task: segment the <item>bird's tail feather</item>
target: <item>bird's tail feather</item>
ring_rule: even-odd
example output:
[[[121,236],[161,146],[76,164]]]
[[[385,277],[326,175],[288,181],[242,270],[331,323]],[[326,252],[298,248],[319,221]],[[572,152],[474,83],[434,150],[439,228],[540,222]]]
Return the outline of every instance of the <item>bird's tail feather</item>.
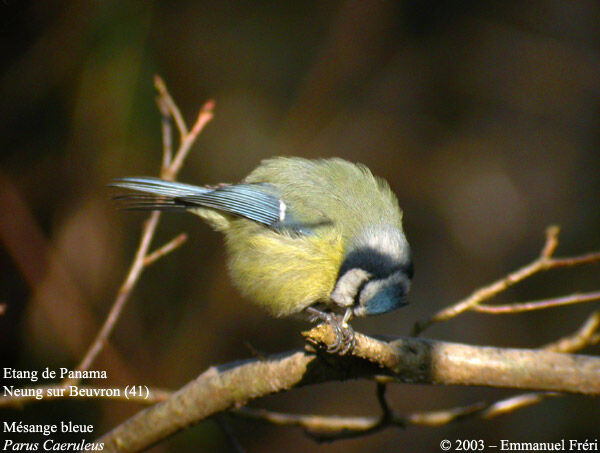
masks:
[[[129,177],[114,180],[109,186],[140,192],[143,194],[120,194],[112,198],[120,203],[125,210],[160,210],[183,211],[189,206],[181,201],[182,197],[196,196],[205,194],[212,189],[181,183],[161,180],[161,179],[149,177]]]

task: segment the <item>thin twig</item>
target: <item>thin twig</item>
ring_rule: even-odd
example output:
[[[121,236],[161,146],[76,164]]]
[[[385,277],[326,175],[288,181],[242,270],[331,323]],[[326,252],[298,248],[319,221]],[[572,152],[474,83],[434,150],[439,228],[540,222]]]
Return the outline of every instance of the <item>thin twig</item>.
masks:
[[[393,414],[382,422],[382,417],[368,416],[351,416],[347,417],[341,416],[321,416],[309,414],[291,414],[246,407],[236,409],[230,412],[239,417],[257,420],[280,426],[295,426],[304,429],[307,435],[319,441],[330,441],[352,437],[358,437],[379,431],[389,427],[424,426],[435,427],[444,425],[483,413],[490,407],[484,403],[477,403],[472,405],[436,411],[418,412],[403,416]]]
[[[202,107],[195,123],[190,132],[183,136],[180,143],[179,149],[169,167],[161,174],[162,178],[169,181],[173,180],[181,168],[183,163],[198,135],[204,128],[209,121],[213,118],[214,101],[208,100]]]
[[[387,401],[385,396],[387,388],[387,384],[384,382],[376,382],[376,394],[379,405],[382,412],[381,419],[381,423],[386,423],[393,418],[393,412]]]
[[[323,416],[308,414],[291,414],[246,407],[241,407],[231,411],[232,414],[239,417],[266,422],[274,425],[285,426],[293,426],[303,428],[307,434],[313,438],[318,439],[329,434],[344,432],[359,432],[361,436],[368,431],[372,431],[380,422],[380,418],[372,416],[357,417],[329,416]]]
[[[435,411],[418,412],[402,416],[398,416],[399,420],[403,421],[405,425],[412,425],[436,427],[441,426],[471,418],[472,418],[481,413],[486,409],[487,405],[481,401],[470,405],[454,407]]]
[[[352,417],[330,416],[298,415],[268,412],[262,414],[280,422],[276,424],[289,424],[302,427],[306,435],[319,442],[330,442],[334,440],[360,437],[381,431],[391,426],[403,427],[407,424],[394,414],[387,402],[385,396],[387,386],[385,382],[376,382],[376,396],[382,412],[379,417]]]
[[[160,212],[154,211],[150,215],[142,230],[140,242],[128,274],[118,292],[115,300],[103,325],[78,366],[75,370],[86,370],[90,368],[111,334],[125,304],[145,267],[178,247],[186,239],[181,235],[148,256],[149,247],[160,218]],[[179,110],[168,92],[165,84],[159,76],[155,76],[155,85],[160,95],[158,105],[164,118],[167,109],[176,122],[182,138],[178,149],[172,162],[170,158],[172,140],[163,137],[163,167],[161,171],[161,178],[169,180],[175,179],[193,143],[206,125],[212,118],[212,109],[215,104],[211,101],[205,103],[191,132],[187,133],[187,127]],[[171,134],[171,127],[163,122],[163,134]],[[75,382],[66,380],[64,384]],[[169,165],[165,166],[168,161]]]
[[[170,166],[172,159],[173,146],[172,129],[172,116],[167,104],[163,96],[160,95],[155,99],[161,115],[162,142],[163,146],[163,156],[161,169],[161,173],[165,171]]]
[[[115,325],[121,313],[123,308],[138,280],[144,268],[144,260],[146,256],[160,217],[160,212],[154,210],[144,225],[139,245],[134,258],[132,265],[122,286],[120,287],[115,300],[104,323],[80,363],[75,369],[80,371],[89,369],[96,358],[103,348]],[[64,381],[67,382],[77,382],[75,381]]]
[[[572,334],[542,347],[546,350],[560,352],[574,352],[595,344],[600,343],[600,335],[598,331],[600,327],[600,310],[592,313],[578,330]],[[553,226],[548,228],[546,234],[546,242],[538,260],[532,264],[541,262],[541,266],[551,263],[549,268],[556,268],[595,263],[600,260],[600,252],[589,253],[575,257],[559,258],[551,258],[558,245],[559,228]],[[521,394],[510,398],[498,401],[490,405],[480,414],[484,418],[492,418],[518,409],[527,406],[539,403],[547,398],[561,395],[553,392],[538,392]],[[478,306],[479,301],[471,308],[481,311],[487,310],[488,306]],[[538,308],[546,308],[560,304],[548,304],[548,302],[556,301],[557,299],[539,302],[546,302],[545,306]],[[429,324],[420,327],[426,328]],[[498,308],[502,306],[494,306]]]
[[[437,427],[460,421],[478,416],[487,419],[501,416],[520,408],[538,403],[546,398],[559,395],[551,392],[543,393],[525,393],[490,404],[480,402],[470,405],[434,411],[417,412],[403,416],[399,415],[394,415],[383,424],[380,417],[368,416],[361,417],[353,416],[346,417],[340,416],[321,416],[309,414],[290,414],[246,407],[236,409],[230,413],[241,417],[265,422],[276,425],[302,427],[310,437],[320,441],[330,441],[352,437],[358,437],[390,427],[420,426]]]
[[[380,417],[368,416],[361,417],[353,416],[346,417],[340,416],[321,416],[309,414],[291,414],[246,407],[236,409],[230,412],[239,417],[261,421],[275,425],[301,427],[311,438],[321,441],[330,441],[352,437],[359,437],[390,427],[424,426],[431,427],[437,427],[475,417],[490,419],[509,413],[519,408],[539,403],[545,399],[560,394],[549,392],[544,393],[525,393],[490,404],[479,402],[474,404],[435,411],[417,412],[403,416],[394,414],[386,423],[382,423]]]
[[[474,305],[473,310],[478,312],[494,314],[512,314],[561,306],[589,302],[600,300],[600,291],[588,293],[571,295],[557,298],[535,301],[502,305]]]
[[[545,244],[540,254],[540,258],[545,259],[551,259],[559,244],[559,240],[560,228],[556,225],[552,225],[547,228],[545,233],[546,235],[546,239]]]
[[[158,92],[162,101],[170,113],[174,120],[178,129],[181,140],[188,135],[188,131],[187,126],[180,111],[178,107],[171,96],[163,80],[159,75],[155,75],[154,80],[154,85]]]
[[[497,401],[491,404],[481,413],[481,418],[490,419],[507,414],[531,405],[538,404],[551,397],[557,397],[562,395],[560,393],[550,392],[541,392],[525,393]]]
[[[597,344],[600,340],[598,335],[600,330],[600,310],[596,310],[590,314],[586,320],[576,332],[572,334],[550,343],[544,346],[543,349],[551,351],[562,352],[574,352],[582,350],[583,348]]]
[[[146,255],[143,263],[145,267],[150,265],[164,256],[170,253],[179,247],[184,244],[187,239],[187,233],[181,233],[170,241],[151,253]]]
[[[429,319],[415,324],[412,335],[418,335],[434,323],[449,320],[468,310],[472,309],[484,301],[488,300],[512,286],[539,272],[557,268],[567,267],[600,262],[600,251],[580,256],[561,258],[551,258],[558,244],[559,227],[551,225],[546,231],[546,240],[543,248],[538,258],[529,264],[488,285],[477,290],[465,299],[438,312]]]
[[[600,252],[593,252],[591,253],[575,257],[555,258],[551,260],[551,268],[553,269],[565,267],[570,267],[580,265],[597,263],[600,262]]]

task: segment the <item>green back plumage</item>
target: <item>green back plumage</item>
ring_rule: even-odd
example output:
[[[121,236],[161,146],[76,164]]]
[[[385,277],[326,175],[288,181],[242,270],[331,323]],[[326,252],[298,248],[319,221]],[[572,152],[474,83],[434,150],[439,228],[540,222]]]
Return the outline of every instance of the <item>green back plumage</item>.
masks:
[[[374,176],[367,167],[361,164],[354,164],[339,158],[312,160],[290,157],[280,157],[266,160],[246,178],[246,182],[267,182],[276,187],[299,221],[309,223],[317,223],[321,220],[330,220],[335,223],[346,243],[359,235],[368,225],[392,225],[401,229],[402,214],[395,196],[385,181]]]

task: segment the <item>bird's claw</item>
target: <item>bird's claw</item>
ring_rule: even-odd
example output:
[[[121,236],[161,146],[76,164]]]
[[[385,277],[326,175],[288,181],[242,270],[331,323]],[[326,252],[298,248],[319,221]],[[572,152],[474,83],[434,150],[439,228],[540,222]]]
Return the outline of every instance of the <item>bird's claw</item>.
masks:
[[[333,317],[334,321],[329,323],[332,327],[336,336],[336,341],[327,347],[327,352],[332,353],[336,353],[341,355],[345,355],[351,351],[352,351],[355,345],[355,335],[354,331],[350,325],[341,323],[337,318]]]
[[[309,306],[308,312],[313,316],[313,321],[319,319],[330,325],[336,337],[335,341],[327,347],[327,352],[333,354],[346,355],[354,349],[355,343],[355,333],[351,326],[332,313],[321,311]]]

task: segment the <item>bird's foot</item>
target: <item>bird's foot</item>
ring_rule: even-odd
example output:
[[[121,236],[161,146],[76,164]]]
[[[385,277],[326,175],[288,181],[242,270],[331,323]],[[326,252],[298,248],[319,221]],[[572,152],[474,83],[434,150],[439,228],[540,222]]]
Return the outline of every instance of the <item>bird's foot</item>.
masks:
[[[335,342],[327,347],[327,352],[334,354],[344,355],[352,351],[355,345],[355,334],[353,329],[347,322],[349,317],[348,312],[346,314],[341,320],[333,313],[321,311],[313,307],[309,307],[305,309],[311,317],[311,321],[321,320],[329,324],[332,328],[336,337]]]

